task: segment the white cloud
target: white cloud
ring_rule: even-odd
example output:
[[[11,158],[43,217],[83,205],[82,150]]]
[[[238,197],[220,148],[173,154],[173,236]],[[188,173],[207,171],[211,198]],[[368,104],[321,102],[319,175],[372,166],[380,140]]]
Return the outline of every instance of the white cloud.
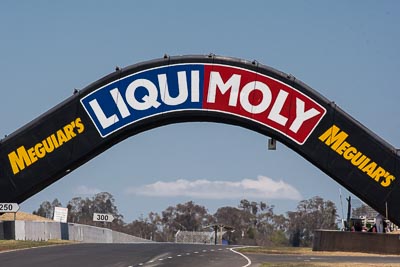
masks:
[[[190,181],[183,179],[170,182],[165,182],[159,181],[152,184],[145,185],[138,187],[131,187],[126,190],[128,194],[132,194],[144,196],[161,197],[176,197],[181,196],[205,199],[226,199],[247,198],[270,199],[280,199],[301,200],[302,197],[298,190],[291,185],[284,182],[282,180],[276,181],[270,178],[263,176],[259,176],[256,180],[249,179],[245,179],[236,182],[226,181],[220,181],[200,180]]]
[[[75,193],[82,195],[93,195],[98,193],[103,192],[103,191],[97,188],[93,188],[83,185],[81,185],[77,187],[74,192]]]

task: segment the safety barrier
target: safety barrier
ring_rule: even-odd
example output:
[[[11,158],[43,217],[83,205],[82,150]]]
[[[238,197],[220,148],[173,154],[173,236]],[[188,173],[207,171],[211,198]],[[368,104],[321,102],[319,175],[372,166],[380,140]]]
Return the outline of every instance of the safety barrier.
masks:
[[[371,233],[367,232],[349,232],[339,231],[317,230],[314,232],[313,249],[315,251],[335,251],[358,252],[368,253],[389,254],[400,254],[400,234]]]
[[[86,225],[71,223],[49,222],[25,221],[20,221],[0,221],[0,239],[19,240],[46,241],[52,239],[69,240],[90,243],[123,243],[146,242],[152,242],[149,240],[145,239],[104,228]]]

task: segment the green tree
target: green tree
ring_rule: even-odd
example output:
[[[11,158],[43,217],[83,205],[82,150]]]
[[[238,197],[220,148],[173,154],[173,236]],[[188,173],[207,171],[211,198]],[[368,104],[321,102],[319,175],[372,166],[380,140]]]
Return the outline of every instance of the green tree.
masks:
[[[51,218],[51,213],[52,215],[51,208],[51,203],[48,201],[43,201],[40,205],[38,209],[39,210],[33,211],[34,216],[35,215],[36,215],[47,218]]]
[[[244,239],[248,239],[248,231],[250,228],[251,222],[251,218],[249,213],[241,209],[235,207],[225,206],[227,207],[222,207],[218,209],[214,215],[216,223],[228,226],[233,228],[234,232],[230,234],[230,239],[229,241],[233,244],[242,244]]]
[[[239,204],[238,208],[230,207],[223,207],[218,209],[214,216],[216,220],[219,224],[227,225],[233,228],[234,232],[230,234],[230,242],[234,244],[266,245],[271,243],[271,235],[274,230],[273,221],[274,216],[273,207],[268,205],[264,202],[249,201],[246,199],[242,199]]]
[[[67,205],[68,211],[69,209],[68,221],[76,223],[101,226],[101,223],[97,223],[93,221],[93,213],[105,213],[113,215],[115,219],[111,224],[111,228],[115,230],[123,230],[123,216],[119,212],[117,206],[116,206],[114,197],[110,193],[106,192],[102,192],[97,194],[96,194],[91,198],[86,198],[76,197],[69,201]]]
[[[93,218],[93,211],[91,211],[92,207],[92,200],[88,198],[74,197],[76,198],[74,198],[68,202],[67,206],[69,215],[68,216],[68,221],[71,222],[82,224],[94,225]]]
[[[138,219],[134,220],[130,223],[124,225],[123,230],[125,233],[143,238],[156,241],[164,241],[162,237],[162,235],[159,231],[159,228],[161,219],[158,213],[150,212],[147,218],[145,218],[141,215]]]
[[[335,204],[330,201],[324,201],[323,198],[317,196],[307,200],[300,201],[295,212],[288,212],[288,231],[290,235],[290,243],[294,246],[311,246],[314,234],[314,230],[319,229],[337,229],[336,221],[337,215],[337,210]]]
[[[49,201],[43,201],[40,205],[38,209],[39,210],[33,211],[34,216],[35,215],[36,215],[51,219],[53,219],[54,212],[54,208],[57,207],[62,207],[62,205],[60,201],[56,198],[50,203]]]
[[[84,200],[80,197],[74,197],[69,201],[67,205],[68,211],[68,222],[77,223],[81,221],[82,215],[82,208],[83,202]]]
[[[178,204],[174,207],[170,206],[163,211],[161,216],[161,220],[164,237],[165,241],[170,241],[174,239],[174,235],[178,230],[189,231],[202,231],[204,226],[209,224],[213,221],[213,217],[210,215],[205,207],[195,204],[192,200],[183,204]]]

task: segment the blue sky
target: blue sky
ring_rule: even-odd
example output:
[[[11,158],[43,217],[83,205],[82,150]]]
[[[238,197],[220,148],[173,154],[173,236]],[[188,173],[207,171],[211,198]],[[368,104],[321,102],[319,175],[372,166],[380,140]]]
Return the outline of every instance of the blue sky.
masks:
[[[1,88],[0,107],[1,135],[9,134],[70,96],[75,88],[81,89],[114,70],[115,66],[126,66],[165,55],[214,54],[253,60],[293,75],[325,96],[395,147],[400,147],[400,112],[397,106],[400,95],[398,84],[400,65],[400,1],[176,1],[1,1],[0,6],[0,66]],[[115,146],[23,203],[22,210],[30,212],[37,208],[42,201],[57,198],[64,204],[74,196],[89,197],[98,192],[107,191],[114,195],[120,211],[128,222],[152,211],[160,212],[169,206],[192,200],[207,207],[212,214],[220,206],[237,206],[241,198],[273,204],[277,213],[294,210],[299,200],[319,196],[335,202],[341,215],[339,189],[345,198],[350,194],[334,181],[294,152],[280,143],[276,151],[267,151],[267,137],[240,127],[211,123],[184,123],[157,128],[130,138]],[[261,190],[250,190],[254,186]]]

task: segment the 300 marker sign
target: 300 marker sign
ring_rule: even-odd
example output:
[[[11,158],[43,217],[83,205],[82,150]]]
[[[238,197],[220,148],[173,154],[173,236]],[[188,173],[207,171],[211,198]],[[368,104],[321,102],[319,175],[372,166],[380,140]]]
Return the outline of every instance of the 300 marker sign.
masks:
[[[112,222],[114,219],[113,215],[109,214],[95,213],[93,215],[93,221],[104,222]]]

